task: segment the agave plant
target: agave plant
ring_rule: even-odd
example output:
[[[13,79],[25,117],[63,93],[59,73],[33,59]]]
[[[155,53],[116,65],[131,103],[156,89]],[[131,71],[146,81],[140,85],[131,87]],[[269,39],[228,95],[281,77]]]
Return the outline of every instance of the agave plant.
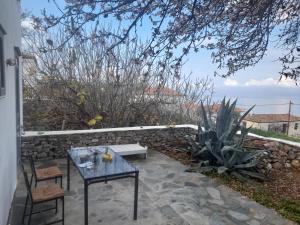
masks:
[[[198,171],[202,172],[216,170],[220,173],[227,172],[241,179],[251,177],[264,180],[266,177],[256,171],[256,166],[259,160],[265,153],[264,151],[256,150],[252,150],[250,151],[243,149],[243,142],[250,128],[246,128],[240,125],[242,121],[253,108],[254,106],[245,112],[239,119],[234,113],[237,100],[230,104],[230,100],[226,102],[224,97],[215,120],[212,119],[210,110],[206,111],[202,103],[201,103],[203,119],[202,117],[203,128],[200,122],[198,126],[198,133],[195,140],[190,136],[187,137],[191,147],[190,149],[193,159],[198,163],[192,167],[187,171]],[[241,133],[240,136],[236,135],[239,129]]]

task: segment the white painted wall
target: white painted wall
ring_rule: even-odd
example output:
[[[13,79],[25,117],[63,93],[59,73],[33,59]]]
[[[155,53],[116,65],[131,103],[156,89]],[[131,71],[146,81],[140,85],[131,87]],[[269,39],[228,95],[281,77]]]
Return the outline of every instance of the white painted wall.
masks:
[[[0,98],[0,225],[6,225],[10,208],[17,182],[17,165],[16,136],[16,132],[15,97],[15,68],[12,66],[5,66],[6,90],[6,95],[1,97]],[[8,58],[14,58],[14,47],[21,47],[20,9],[20,0],[0,0],[0,23],[6,32],[7,33],[4,37],[4,56],[5,60]]]
[[[298,122],[291,122],[289,128],[289,135],[300,138],[300,121],[296,121]],[[297,129],[295,129],[295,124],[297,124]]]
[[[258,123],[250,121],[245,121],[245,120],[242,122],[246,122],[246,127],[248,128],[250,127],[263,130],[268,131],[268,125],[270,124],[266,123]]]
[[[274,124],[278,125],[283,126],[283,124],[287,124],[287,122],[269,123],[258,123],[250,121],[243,120],[245,121],[242,121],[246,123],[246,127],[248,128],[252,126],[252,128],[260,129],[261,130],[268,131],[269,126],[270,124]],[[300,121],[295,122],[290,122],[289,131],[289,136],[300,137]],[[296,122],[298,125],[298,127],[299,128],[295,129],[295,126]]]

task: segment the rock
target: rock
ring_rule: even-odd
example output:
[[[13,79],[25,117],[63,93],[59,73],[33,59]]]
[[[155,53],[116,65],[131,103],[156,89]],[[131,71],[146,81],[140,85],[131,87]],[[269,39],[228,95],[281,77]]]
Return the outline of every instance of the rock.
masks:
[[[211,187],[207,187],[206,189],[209,195],[213,198],[219,200],[221,199],[220,195],[220,191],[216,189]]]
[[[290,160],[294,160],[296,157],[296,155],[294,151],[290,150],[288,153],[288,159]]]
[[[253,220],[248,221],[247,224],[252,225],[260,225],[260,223],[256,220],[253,219]]]
[[[266,143],[262,146],[266,147],[266,148],[271,150],[278,149],[278,148],[280,144],[277,142],[270,142]]]
[[[215,199],[209,199],[208,202],[212,204],[215,204],[220,206],[224,206],[224,201],[223,200]]]
[[[281,163],[277,162],[273,163],[272,167],[275,169],[281,169],[282,167]]]
[[[238,220],[243,221],[248,220],[249,218],[248,216],[242,213],[235,211],[229,210],[228,213],[230,216]]]
[[[39,159],[44,158],[48,157],[47,156],[47,153],[46,152],[42,152],[42,153],[37,154],[37,156]]]
[[[270,163],[267,164],[267,169],[270,170],[272,169],[272,164]]]
[[[258,212],[254,214],[254,218],[261,220],[263,220],[266,216],[266,214],[261,212]]]
[[[279,155],[282,156],[286,156],[287,154],[287,153],[283,151],[279,151]]]
[[[289,163],[285,163],[285,167],[288,168],[292,167],[291,166],[291,164]]]
[[[300,161],[295,159],[296,160],[292,160],[291,164],[293,167],[298,169],[299,167],[300,169]]]
[[[183,184],[186,186],[195,187],[199,187],[199,185],[192,182],[191,182],[188,181]]]

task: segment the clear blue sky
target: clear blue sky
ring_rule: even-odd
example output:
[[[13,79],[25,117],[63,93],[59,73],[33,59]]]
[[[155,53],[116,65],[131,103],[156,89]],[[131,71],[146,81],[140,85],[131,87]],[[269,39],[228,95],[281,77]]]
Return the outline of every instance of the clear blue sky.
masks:
[[[210,54],[208,51],[204,50],[196,54],[192,53],[187,57],[187,61],[183,68],[183,72],[189,74],[191,71],[193,78],[200,77],[209,76],[213,78],[215,83],[216,89],[227,89],[234,90],[235,88],[244,90],[240,87],[245,87],[245,89],[249,90],[249,94],[253,93],[258,86],[260,88],[265,87],[266,92],[271,89],[275,90],[286,97],[290,97],[297,100],[299,96],[299,103],[300,101],[300,87],[295,87],[291,81],[284,81],[280,83],[277,82],[279,78],[279,73],[281,69],[281,65],[278,61],[278,58],[282,53],[281,49],[277,48],[271,43],[266,55],[260,63],[255,66],[239,72],[234,76],[228,79],[218,78],[220,77],[214,78],[213,73],[217,66],[211,63]],[[41,10],[45,7],[48,12],[55,14],[59,12],[58,11],[52,2],[48,3],[48,0],[21,0],[23,9],[36,15],[40,14]],[[64,5],[64,0],[57,0],[58,4]],[[143,27],[140,32],[150,33]],[[236,97],[241,97],[237,90]],[[294,89],[292,92],[287,90],[292,88]]]

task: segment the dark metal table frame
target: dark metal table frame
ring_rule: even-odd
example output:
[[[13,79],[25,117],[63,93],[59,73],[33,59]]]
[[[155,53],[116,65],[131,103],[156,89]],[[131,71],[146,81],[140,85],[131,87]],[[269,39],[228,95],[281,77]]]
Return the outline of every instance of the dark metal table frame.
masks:
[[[134,172],[128,172],[109,175],[108,175],[104,177],[95,177],[87,179],[84,178],[80,172],[79,169],[76,164],[73,160],[71,156],[67,152],[67,189],[69,192],[70,188],[70,161],[71,161],[82,177],[84,181],[84,225],[88,225],[88,186],[92,184],[97,183],[105,182],[114,180],[127,178],[132,177],[130,178],[135,178],[134,199],[134,211],[133,220],[137,220],[138,199],[138,189],[139,171],[137,170]]]

